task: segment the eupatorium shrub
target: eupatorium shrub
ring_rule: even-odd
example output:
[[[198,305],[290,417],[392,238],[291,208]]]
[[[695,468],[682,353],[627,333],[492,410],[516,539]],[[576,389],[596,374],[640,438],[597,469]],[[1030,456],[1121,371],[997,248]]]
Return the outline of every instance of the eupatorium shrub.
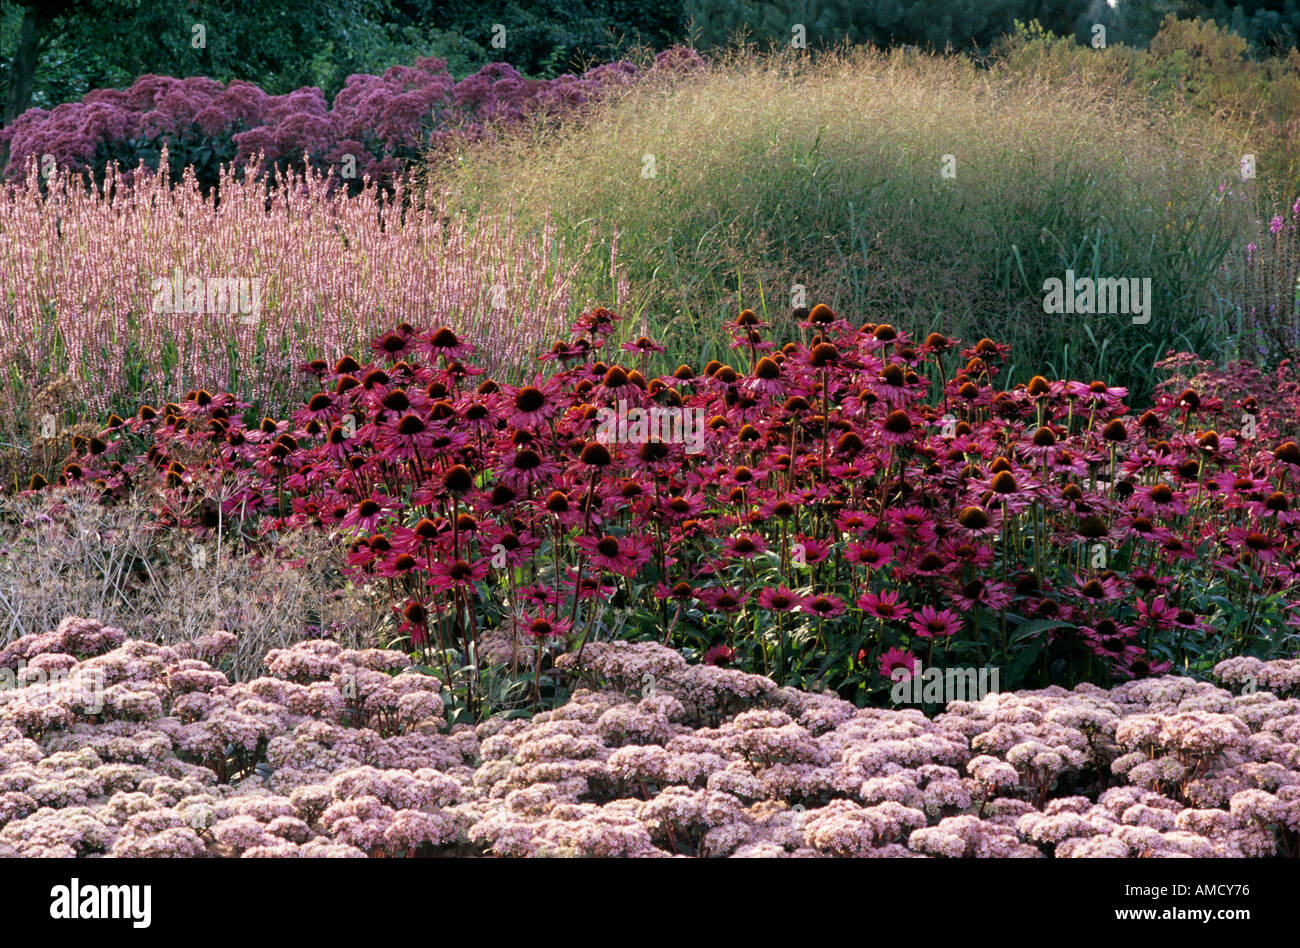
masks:
[[[591,683],[564,704],[531,720],[495,718],[476,727],[445,727],[440,685],[398,652],[347,650],[330,641],[303,643],[266,655],[267,676],[232,685],[213,666],[235,643],[224,631],[181,646],[155,646],[85,619],[68,618],[53,632],[24,638],[0,650],[0,673],[61,657],[67,677],[0,689],[0,855],[327,857],[457,855],[1003,857],[1296,856],[1300,841],[1300,662],[1232,659],[1218,669],[1225,681],[1252,684],[1242,695],[1186,678],[1158,677],[1105,690],[1090,685],[991,696],[978,703],[956,702],[933,721],[917,711],[862,709],[832,695],[778,687],[769,679],[687,661],[655,643],[596,643],[564,662]]]
[[[341,175],[354,173],[353,190],[367,177],[385,183],[424,151],[443,152],[456,142],[477,139],[497,127],[539,115],[559,116],[575,111],[608,90],[645,75],[629,62],[618,62],[549,80],[528,80],[506,63],[492,63],[458,82],[448,73],[445,60],[428,56],[409,66],[393,66],[381,75],[352,74],[331,104],[318,88],[303,88],[281,96],[270,96],[250,82],[235,81],[226,86],[212,79],[143,75],[125,90],[95,89],[76,103],[66,103],[49,110],[30,108],[0,132],[0,142],[9,142],[10,158],[4,174],[13,179],[24,175],[30,162],[54,161],[57,168],[103,176],[106,164],[119,163],[130,180],[140,164],[158,171],[165,145],[173,178],[178,181],[189,167],[204,190],[220,183],[221,165],[245,166],[257,156],[279,169],[334,168]],[[654,72],[669,72],[697,55],[690,51],[667,51],[657,56]]]
[[[730,327],[739,368],[713,363],[660,376],[644,374],[656,343],[644,337],[607,351],[616,316],[603,308],[585,313],[543,360],[548,369],[521,386],[491,379],[473,364],[474,346],[452,330],[399,326],[356,357],[312,363],[321,390],[288,418],[246,424],[236,401],[203,391],[111,424],[60,481],[95,485],[108,504],[128,479],[159,478],[177,499],[219,495],[224,517],[255,518],[261,531],[316,526],[348,545],[352,577],[389,597],[400,644],[439,671],[456,701],[477,714],[489,709],[476,656],[497,656],[530,673],[533,704],[560,695],[569,683],[550,667],[556,654],[616,636],[662,640],[713,663],[771,675],[779,684],[828,686],[858,703],[890,701],[893,679],[924,667],[995,667],[1003,688],[1147,678],[1172,668],[1201,675],[1232,654],[1294,655],[1297,618],[1297,387],[1282,370],[1252,395],[1209,384],[1164,390],[1150,410],[1130,412],[1122,387],[1039,377],[1009,392],[994,383],[1007,348],[985,339],[968,348],[937,334],[917,342],[887,325],[855,326],[821,306],[801,314],[803,338],[779,344],[748,310]],[[625,422],[633,410],[692,419],[688,440],[641,440]]]

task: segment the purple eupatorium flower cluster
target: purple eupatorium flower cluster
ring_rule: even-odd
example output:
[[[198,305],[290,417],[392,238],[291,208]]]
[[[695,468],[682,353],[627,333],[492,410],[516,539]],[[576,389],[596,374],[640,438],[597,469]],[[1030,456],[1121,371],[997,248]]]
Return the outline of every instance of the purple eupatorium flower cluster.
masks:
[[[52,110],[30,108],[0,133],[11,149],[6,177],[21,177],[28,162],[52,156],[59,167],[101,173],[106,162],[119,161],[130,173],[143,155],[155,155],[165,141],[181,166],[217,159],[243,167],[261,153],[266,163],[297,162],[306,155],[315,168],[337,167],[351,154],[357,178],[385,180],[424,150],[440,151],[454,141],[480,138],[492,127],[539,115],[559,116],[581,108],[608,90],[646,74],[628,62],[617,62],[549,80],[527,79],[506,63],[491,63],[457,83],[440,57],[426,57],[409,66],[393,66],[380,75],[352,74],[331,105],[318,87],[306,87],[275,97],[251,83],[237,80],[227,85],[205,77],[142,76],[125,90],[94,89],[79,102],[61,104]],[[651,72],[669,72],[700,58],[690,50],[661,52]]]

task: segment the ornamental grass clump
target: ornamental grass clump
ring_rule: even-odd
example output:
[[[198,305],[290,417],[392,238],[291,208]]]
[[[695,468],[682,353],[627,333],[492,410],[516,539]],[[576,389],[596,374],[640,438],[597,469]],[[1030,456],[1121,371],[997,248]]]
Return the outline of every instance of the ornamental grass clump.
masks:
[[[20,497],[0,497],[0,644],[53,627],[70,610],[95,617],[104,624],[130,629],[133,635],[164,643],[197,639],[216,626],[238,635],[238,644],[224,668],[241,680],[258,675],[266,651],[303,639],[328,635],[354,648],[375,643],[383,630],[382,617],[371,607],[369,590],[349,585],[343,575],[344,551],[319,530],[294,531],[273,537],[243,536],[219,516],[215,503],[176,507],[174,492],[158,496],[145,487],[106,507],[92,491],[41,492]]]

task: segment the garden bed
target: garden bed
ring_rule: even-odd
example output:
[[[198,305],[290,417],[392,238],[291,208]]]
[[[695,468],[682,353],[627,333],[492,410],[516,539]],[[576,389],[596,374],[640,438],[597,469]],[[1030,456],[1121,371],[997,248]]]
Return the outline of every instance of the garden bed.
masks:
[[[589,681],[566,702],[529,720],[495,717],[477,726],[446,727],[439,684],[398,651],[344,649],[323,639],[268,653],[267,676],[234,685],[213,665],[236,643],[221,631],[182,646],[153,645],[87,619],[68,618],[52,633],[22,638],[0,651],[0,666],[26,686],[0,690],[0,856],[226,856],[901,856],[966,857],[1295,856],[1300,838],[1300,699],[1300,661],[1227,660],[1215,670],[1227,688],[1170,675],[1104,689],[1088,685],[989,695],[980,702],[955,702],[933,720],[916,710],[861,709],[835,696],[779,687],[767,677],[686,662],[677,652],[652,643],[595,643],[564,661]]]

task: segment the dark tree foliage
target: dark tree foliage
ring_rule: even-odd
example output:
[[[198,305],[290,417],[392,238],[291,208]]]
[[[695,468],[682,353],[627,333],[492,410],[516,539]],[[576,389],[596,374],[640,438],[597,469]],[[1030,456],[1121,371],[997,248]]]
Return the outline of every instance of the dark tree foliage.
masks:
[[[1113,9],[1102,0],[1095,0],[1088,10],[1088,21],[1102,23],[1116,39],[1129,45],[1145,46],[1159,30],[1164,19],[1171,14],[1183,19],[1212,20],[1247,40],[1255,56],[1284,55],[1300,41],[1300,3],[1295,0],[1215,0],[1121,0]]]
[[[813,48],[846,41],[880,46],[911,45],[939,49],[982,50],[1013,30],[1014,21],[1038,19],[1044,27],[1058,33],[1073,33],[1077,21],[1090,5],[1090,0],[880,0],[868,4],[857,0],[759,0],[755,3],[733,0],[686,0],[686,12],[704,45],[725,42],[742,31],[759,44],[771,41],[788,42],[796,25],[802,25],[808,45]]]
[[[145,73],[182,77],[204,75],[225,82],[235,79],[251,80],[271,94],[281,94],[303,86],[318,86],[331,98],[352,73],[380,73],[389,66],[432,55],[445,58],[453,75],[464,76],[490,61],[507,61],[526,75],[547,78],[615,56],[635,43],[662,50],[684,36],[681,0],[402,0],[183,0],[0,0],[0,105],[4,124],[32,105],[48,108],[78,98],[94,88],[123,88]],[[496,24],[504,26],[504,46],[492,44]],[[204,27],[201,45],[194,28]]]
[[[1170,13],[1184,19],[1210,19],[1248,40],[1256,56],[1283,54],[1300,40],[1300,0],[1120,0],[1114,8],[1104,0],[801,0],[684,0],[683,12],[700,46],[722,44],[741,34],[763,45],[768,42],[789,43],[794,26],[803,25],[810,48],[845,41],[883,46],[913,45],[938,49],[985,50],[1001,36],[1011,32],[1016,20],[1026,23],[1036,20],[1051,33],[1076,36],[1081,42],[1089,42],[1094,23],[1107,27],[1108,41],[1145,47]]]
[[[4,83],[5,122],[30,106],[52,107],[96,88],[124,88],[140,76],[150,73],[180,77],[203,75],[225,82],[238,78],[254,82],[270,94],[282,94],[304,86],[318,86],[331,98],[352,73],[377,73],[394,64],[409,64],[418,56],[442,56],[458,76],[472,71],[488,60],[485,49],[469,38],[437,29],[408,4],[386,0],[269,0],[263,3],[227,0],[66,0],[52,4],[44,0],[0,1],[0,82]],[[34,56],[23,57],[24,47],[34,49]]]
[[[548,77],[588,65],[593,60],[610,60],[636,44],[660,50],[684,38],[683,0],[462,0],[454,3],[410,4],[429,7],[419,15],[427,15],[430,23],[446,31],[465,36],[488,48],[491,59],[507,61],[525,74]],[[505,44],[502,49],[491,45],[494,26],[505,26]]]

